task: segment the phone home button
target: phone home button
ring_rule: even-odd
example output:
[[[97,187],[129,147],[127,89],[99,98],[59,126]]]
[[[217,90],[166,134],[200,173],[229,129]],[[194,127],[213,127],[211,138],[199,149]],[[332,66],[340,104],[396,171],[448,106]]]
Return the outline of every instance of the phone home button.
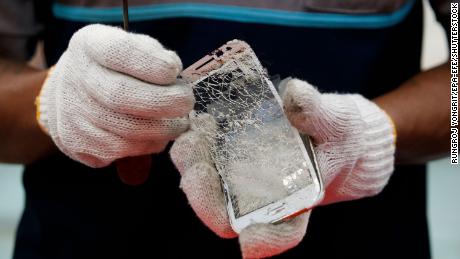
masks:
[[[280,212],[286,209],[285,205],[287,204],[285,203],[283,203],[277,206],[270,207],[267,209],[267,213],[266,214],[271,216],[272,215],[278,214]]]

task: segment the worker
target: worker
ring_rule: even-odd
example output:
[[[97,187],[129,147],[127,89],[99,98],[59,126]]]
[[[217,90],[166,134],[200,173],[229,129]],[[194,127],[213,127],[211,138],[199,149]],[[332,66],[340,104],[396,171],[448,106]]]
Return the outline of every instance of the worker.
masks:
[[[202,1],[130,1],[130,32],[121,29],[122,1],[8,0],[0,2],[0,161],[24,164],[25,208],[17,230],[14,258],[258,258],[272,256],[278,258],[430,258],[430,252],[426,213],[426,161],[446,154],[449,145],[449,68],[447,63],[423,72],[419,71],[423,20],[422,1],[410,0],[372,1],[234,1],[230,0]],[[241,39],[249,44],[270,73],[292,78],[281,93],[285,112],[294,127],[312,138],[326,190],[325,200],[312,210],[278,225],[263,224],[250,226],[237,235],[231,230],[223,204],[223,195],[214,168],[207,157],[208,147],[193,126],[194,119],[188,116],[194,105],[192,89],[176,79],[182,69],[231,39]],[[116,160],[151,154],[151,172],[145,184],[131,186],[123,183],[116,172]],[[431,4],[445,30],[449,29],[449,1],[433,0]],[[26,63],[41,40],[44,47],[45,69],[34,68]]]

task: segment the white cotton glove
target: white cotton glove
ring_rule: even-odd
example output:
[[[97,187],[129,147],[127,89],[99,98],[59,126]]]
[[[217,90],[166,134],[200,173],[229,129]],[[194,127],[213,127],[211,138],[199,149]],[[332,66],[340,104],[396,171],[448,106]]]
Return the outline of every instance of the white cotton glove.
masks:
[[[203,114],[196,116],[192,112],[190,116],[191,124],[191,129],[187,132],[183,134],[177,139],[172,147],[170,152],[172,160],[182,176],[180,185],[187,197],[188,201],[200,219],[214,232],[219,236],[223,238],[233,238],[238,235],[231,228],[226,208],[225,199],[221,186],[220,179],[210,155],[210,144],[205,136],[207,134],[199,131],[202,129],[208,129],[216,126],[214,120],[207,114]],[[269,224],[256,224],[243,229],[239,236],[239,240],[243,258],[262,258],[272,256],[283,252],[297,245],[303,238],[305,234],[310,214],[310,212],[306,212],[292,219],[277,225]],[[209,125],[204,128],[202,123]]]
[[[286,83],[282,96],[285,112],[294,127],[302,133],[311,136],[316,146],[315,151],[319,168],[322,175],[326,189],[326,194],[322,204],[327,204],[340,201],[353,200],[378,194],[386,185],[394,169],[395,140],[396,135],[394,126],[389,116],[375,104],[358,94],[321,94],[312,86],[306,82],[293,78]]]
[[[303,81],[294,79],[287,82],[282,95],[286,113],[292,124],[302,132],[312,137],[316,145],[315,151],[319,168],[325,182],[326,196],[322,204],[355,199],[374,195],[380,192],[389,180],[393,169],[395,146],[395,135],[393,125],[390,118],[372,102],[359,95],[343,94],[320,94],[314,87]],[[171,149],[171,157],[182,176],[181,186],[198,217],[214,232],[222,238],[231,238],[237,236],[232,230],[228,218],[223,194],[219,178],[209,154],[209,145],[204,134],[194,125],[204,118],[191,116],[191,129],[178,138]],[[263,224],[252,225],[240,232],[239,239],[243,258],[260,258],[272,256],[283,252],[297,245],[305,235],[310,212],[307,212],[279,225]],[[209,127],[213,127],[211,122]]]
[[[161,152],[170,140],[189,128],[187,116],[195,103],[191,88],[176,81],[176,77],[181,72],[182,66],[180,59],[174,52],[166,49],[156,40],[148,36],[126,32],[118,28],[102,25],[89,25],[76,32],[71,39],[68,47],[48,76],[37,99],[37,111],[39,123],[49,134],[59,149],[73,159],[92,167],[103,167],[120,158]]]

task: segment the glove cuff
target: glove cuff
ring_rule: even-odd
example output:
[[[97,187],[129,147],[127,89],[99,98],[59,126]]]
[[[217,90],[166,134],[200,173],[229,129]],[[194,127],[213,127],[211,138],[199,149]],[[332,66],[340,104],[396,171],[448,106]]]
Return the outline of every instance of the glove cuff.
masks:
[[[354,95],[353,98],[365,124],[364,137],[365,152],[361,160],[355,165],[355,169],[352,177],[349,177],[348,182],[344,185],[349,188],[344,192],[351,193],[357,198],[376,195],[385,187],[394,169],[394,162],[396,135],[394,125],[389,115],[374,103],[365,98],[360,95]]]
[[[50,77],[55,67],[51,67],[48,71],[47,76],[45,79],[39,94],[35,99],[36,113],[36,119],[42,131],[49,135],[50,135],[49,118],[50,114],[48,108],[51,102],[50,97],[53,96],[54,88],[51,87],[50,81]]]

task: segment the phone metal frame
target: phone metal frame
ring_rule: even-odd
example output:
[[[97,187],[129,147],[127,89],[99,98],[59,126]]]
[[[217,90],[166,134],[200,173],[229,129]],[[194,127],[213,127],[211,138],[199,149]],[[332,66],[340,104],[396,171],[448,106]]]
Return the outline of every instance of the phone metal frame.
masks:
[[[280,200],[271,203],[237,218],[235,214],[228,187],[220,173],[218,172],[221,180],[231,226],[235,232],[239,233],[248,226],[255,223],[278,223],[302,213],[310,209],[321,201],[324,195],[323,182],[318,167],[312,144],[308,136],[303,139],[295,128],[293,128],[298,143],[304,156],[310,158],[308,168],[312,182],[307,187],[303,188]],[[256,61],[258,71],[263,74],[263,68],[252,50],[247,43],[239,40],[232,40],[201,59],[184,70],[181,74],[182,79],[187,82],[196,84],[210,75],[236,56],[247,51]],[[283,107],[281,98],[270,80],[266,77],[264,77],[271,91],[279,105]]]

